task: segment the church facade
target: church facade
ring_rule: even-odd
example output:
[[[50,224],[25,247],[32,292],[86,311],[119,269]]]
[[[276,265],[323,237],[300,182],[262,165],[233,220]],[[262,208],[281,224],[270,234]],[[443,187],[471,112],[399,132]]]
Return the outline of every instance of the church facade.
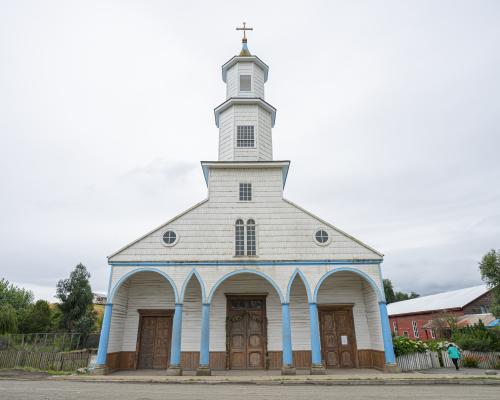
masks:
[[[125,369],[166,369],[168,374],[177,375],[190,370],[204,376],[218,370],[249,370],[276,369],[292,375],[299,368],[308,369],[314,374],[323,374],[328,368],[388,368],[395,362],[381,276],[382,254],[283,197],[290,161],[273,160],[272,129],[275,123],[276,109],[265,101],[264,90],[269,68],[262,60],[250,54],[244,37],[241,53],[222,65],[222,78],[226,85],[226,100],[215,109],[215,121],[219,131],[219,160],[200,162],[208,190],[206,199],[108,257],[110,268],[108,292],[95,371],[104,372]]]

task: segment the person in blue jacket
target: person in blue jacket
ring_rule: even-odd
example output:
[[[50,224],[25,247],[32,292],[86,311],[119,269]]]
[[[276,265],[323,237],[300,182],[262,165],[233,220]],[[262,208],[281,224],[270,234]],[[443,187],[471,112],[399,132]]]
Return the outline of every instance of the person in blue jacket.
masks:
[[[461,357],[461,354],[459,348],[455,345],[451,343],[450,343],[447,348],[447,351],[449,356],[456,368],[456,370],[459,370],[458,362]]]

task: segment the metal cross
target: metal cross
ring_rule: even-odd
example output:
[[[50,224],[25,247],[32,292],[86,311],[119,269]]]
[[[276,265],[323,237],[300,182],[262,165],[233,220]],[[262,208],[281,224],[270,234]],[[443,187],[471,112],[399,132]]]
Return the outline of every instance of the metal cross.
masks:
[[[246,27],[246,22],[243,22],[243,27],[236,27],[236,30],[242,30],[244,34],[243,35],[243,39],[246,39],[246,32],[247,30],[250,31],[254,29],[250,27]]]

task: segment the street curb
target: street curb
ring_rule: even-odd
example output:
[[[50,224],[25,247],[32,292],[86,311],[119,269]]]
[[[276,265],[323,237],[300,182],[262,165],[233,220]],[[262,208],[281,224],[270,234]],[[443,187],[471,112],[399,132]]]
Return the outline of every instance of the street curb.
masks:
[[[483,385],[500,386],[500,379],[476,378],[471,378],[467,379],[461,378],[439,378],[435,379],[421,378],[413,379],[409,378],[397,379],[323,379],[319,380],[309,379],[298,379],[288,380],[284,379],[262,380],[237,379],[225,380],[208,380],[186,379],[179,380],[175,379],[155,379],[155,378],[136,380],[137,379],[89,379],[73,377],[51,377],[47,380],[56,381],[65,381],[91,383],[106,383],[151,384],[212,385],[252,385],[271,386],[282,385],[286,386],[307,385],[330,386],[364,386],[368,385],[387,386],[410,385]]]

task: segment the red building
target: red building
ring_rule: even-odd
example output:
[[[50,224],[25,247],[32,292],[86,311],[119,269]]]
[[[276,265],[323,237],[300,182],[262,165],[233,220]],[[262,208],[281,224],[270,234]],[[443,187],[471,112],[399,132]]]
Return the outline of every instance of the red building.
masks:
[[[395,335],[400,336],[406,336],[412,339],[430,340],[436,338],[436,330],[430,327],[433,325],[429,322],[439,318],[451,316],[459,318],[462,316],[472,314],[488,314],[491,303],[491,291],[484,285],[467,288],[420,297],[413,299],[392,303],[387,306],[391,328]]]

